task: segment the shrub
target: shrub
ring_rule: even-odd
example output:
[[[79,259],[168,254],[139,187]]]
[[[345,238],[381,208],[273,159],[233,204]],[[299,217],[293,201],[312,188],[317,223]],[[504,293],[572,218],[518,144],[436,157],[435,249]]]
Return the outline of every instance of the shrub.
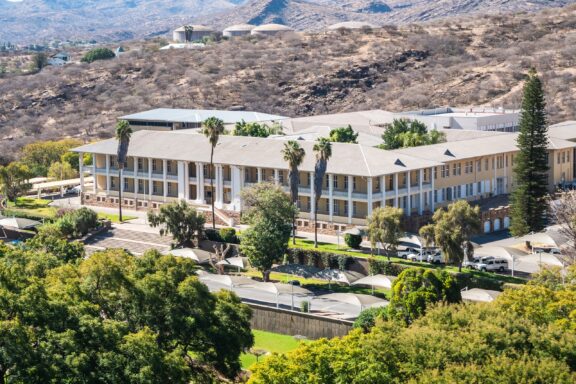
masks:
[[[362,241],[362,236],[354,234],[347,233],[344,237],[344,240],[348,247],[355,249],[359,249]]]
[[[97,213],[89,208],[84,207],[77,210],[70,210],[66,212],[61,212],[62,216],[56,221],[56,224],[63,235],[69,238],[80,237],[88,234],[91,230],[96,229],[99,225]]]
[[[80,60],[83,62],[91,63],[98,60],[104,60],[111,59],[115,57],[115,55],[113,51],[107,48],[95,48],[86,53],[82,59]]]
[[[233,228],[221,228],[219,232],[219,236],[221,240],[222,241],[228,243],[239,244],[238,237],[236,234],[236,230]]]
[[[206,228],[208,229],[205,229],[205,233],[206,239],[207,239],[214,242],[223,242],[223,240],[220,235],[219,231],[210,228]]]
[[[375,308],[369,308],[362,311],[354,322],[353,327],[356,328],[361,328],[365,332],[369,332],[372,327],[374,327],[378,318],[382,319],[387,320],[387,307],[377,307]]]
[[[406,266],[401,264],[394,263],[387,261],[381,261],[373,258],[368,259],[369,267],[369,274],[382,274],[392,276],[397,276],[406,269],[410,268],[410,266]]]
[[[308,313],[310,310],[310,302],[308,301],[302,301],[300,304],[300,306],[301,312]]]

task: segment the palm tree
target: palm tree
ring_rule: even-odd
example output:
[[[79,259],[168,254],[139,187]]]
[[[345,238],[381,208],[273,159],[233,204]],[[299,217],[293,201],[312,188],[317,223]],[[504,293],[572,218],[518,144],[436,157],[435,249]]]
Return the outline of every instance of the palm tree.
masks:
[[[211,198],[212,220],[212,226],[215,230],[215,207],[214,209],[215,197],[213,179],[215,174],[213,160],[214,150],[219,140],[220,135],[224,133],[224,123],[222,120],[215,117],[210,117],[203,122],[203,131],[204,135],[208,138],[211,145],[210,166],[210,178]]]
[[[314,228],[315,232],[314,243],[314,247],[318,248],[317,233],[317,218],[318,204],[322,194],[323,181],[327,168],[327,163],[332,154],[332,146],[330,141],[326,138],[319,138],[317,142],[314,145],[313,150],[316,155],[316,160],[314,178],[314,195],[315,199],[314,214]]]
[[[298,198],[299,172],[298,168],[302,163],[305,156],[305,150],[301,147],[297,141],[290,140],[284,144],[284,149],[282,150],[283,158],[288,164],[290,169],[289,174],[290,192],[292,204],[296,205]],[[293,238],[293,244],[295,244],[296,226],[296,214],[295,211],[292,218]]]
[[[131,136],[133,132],[128,122],[124,120],[120,120],[117,124],[116,129],[116,139],[118,140],[117,157],[117,161],[119,176],[119,221],[122,222],[123,221],[122,212],[122,174],[127,162],[127,155]]]

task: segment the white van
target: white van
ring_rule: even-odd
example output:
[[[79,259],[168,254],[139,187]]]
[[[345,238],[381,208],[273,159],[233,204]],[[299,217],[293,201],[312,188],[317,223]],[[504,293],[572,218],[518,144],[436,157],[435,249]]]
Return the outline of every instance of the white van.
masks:
[[[492,258],[488,259],[484,259],[477,263],[475,266],[476,269],[482,271],[496,271],[503,272],[508,269],[508,261],[504,259],[496,258]]]

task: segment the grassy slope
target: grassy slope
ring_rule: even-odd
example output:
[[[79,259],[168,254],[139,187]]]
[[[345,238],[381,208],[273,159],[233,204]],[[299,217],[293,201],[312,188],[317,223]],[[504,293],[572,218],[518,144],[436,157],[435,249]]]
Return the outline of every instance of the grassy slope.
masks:
[[[264,350],[271,353],[285,353],[297,348],[301,341],[296,340],[294,337],[286,335],[277,334],[269,332],[257,330],[253,330],[252,332],[255,338],[255,343],[253,349],[258,350]],[[241,361],[243,369],[247,369],[256,362],[256,356],[250,353],[245,353],[241,355]],[[265,357],[262,356],[258,359],[260,360]]]

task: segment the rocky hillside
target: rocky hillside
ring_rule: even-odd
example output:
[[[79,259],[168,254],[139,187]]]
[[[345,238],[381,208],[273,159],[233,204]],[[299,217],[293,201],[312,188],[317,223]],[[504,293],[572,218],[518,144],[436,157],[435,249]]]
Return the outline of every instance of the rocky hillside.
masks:
[[[320,30],[331,24],[347,20],[366,21],[379,25],[386,24],[398,24],[438,19],[462,15],[527,11],[533,12],[548,7],[559,7],[576,2],[576,0],[359,0],[181,0],[177,2],[161,0],[0,0],[0,41],[19,43],[43,42],[52,39],[112,41],[148,38],[156,36],[170,36],[169,32],[176,27],[191,22],[211,25],[222,28],[236,23],[251,22],[257,24],[269,22],[285,23],[299,30]]]
[[[340,32],[296,35],[270,39],[238,39],[211,45],[202,50],[159,51],[155,42],[128,45],[130,51],[116,60],[86,64],[72,64],[62,68],[47,68],[38,74],[0,79],[0,154],[6,158],[14,155],[18,147],[33,140],[71,136],[92,140],[111,136],[116,118],[125,114],[158,107],[203,108],[228,108],[242,105],[247,109],[292,116],[370,109],[406,110],[425,107],[482,105],[518,108],[523,77],[532,66],[539,70],[545,84],[550,122],[576,118],[576,95],[573,90],[576,82],[576,5],[560,10],[549,10],[532,15],[478,17],[471,21],[390,27],[368,34]]]

